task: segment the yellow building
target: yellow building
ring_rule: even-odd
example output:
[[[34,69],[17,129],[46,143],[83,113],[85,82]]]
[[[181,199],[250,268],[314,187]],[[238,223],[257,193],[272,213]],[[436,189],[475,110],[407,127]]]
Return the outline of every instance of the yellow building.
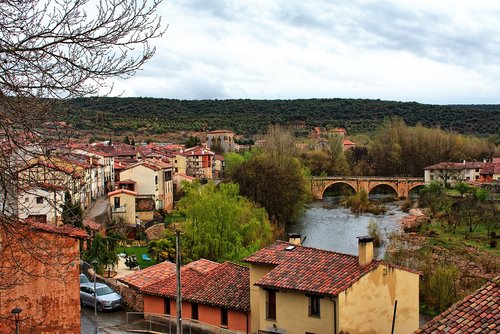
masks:
[[[412,333],[419,327],[419,273],[411,270],[373,259],[373,239],[368,237],[359,237],[359,256],[343,254],[278,241],[246,258],[250,268],[251,329],[260,333],[285,333],[289,334],[320,333],[348,334],[361,333],[365,334],[388,333]]]
[[[136,192],[124,189],[118,189],[108,194],[108,198],[111,208],[112,215],[112,219],[122,219],[127,225],[135,227],[136,225],[136,198],[137,194]]]

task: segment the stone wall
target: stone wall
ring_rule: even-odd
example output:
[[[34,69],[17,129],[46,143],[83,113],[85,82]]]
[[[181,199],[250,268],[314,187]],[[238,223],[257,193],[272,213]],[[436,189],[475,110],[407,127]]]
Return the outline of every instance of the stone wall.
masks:
[[[133,310],[137,312],[143,312],[144,308],[143,296],[135,289],[131,288],[115,279],[111,278],[104,278],[98,275],[97,280],[106,284],[122,296],[122,302],[127,306]]]

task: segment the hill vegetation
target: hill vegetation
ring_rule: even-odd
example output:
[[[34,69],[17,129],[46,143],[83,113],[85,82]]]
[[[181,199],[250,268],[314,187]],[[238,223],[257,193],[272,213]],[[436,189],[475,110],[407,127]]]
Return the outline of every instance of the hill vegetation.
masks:
[[[145,135],[151,135],[169,132],[186,131],[201,131],[219,128],[227,128],[244,135],[260,134],[266,131],[268,124],[277,124],[286,125],[294,121],[304,121],[307,129],[317,126],[346,128],[350,134],[371,132],[388,117],[401,117],[410,127],[419,123],[426,127],[440,126],[442,129],[481,136],[496,135],[500,132],[500,105],[429,105],[412,102],[399,102],[363,99],[339,99],[258,100],[243,99],[235,100],[183,100],[148,98],[108,98],[84,98],[74,99],[72,111],[69,115],[69,121],[78,129],[113,131],[117,133],[131,131]]]

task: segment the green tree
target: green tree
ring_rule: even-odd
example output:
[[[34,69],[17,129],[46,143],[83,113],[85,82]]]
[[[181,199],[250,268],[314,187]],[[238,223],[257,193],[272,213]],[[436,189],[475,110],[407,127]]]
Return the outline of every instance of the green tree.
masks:
[[[123,239],[121,237],[112,233],[112,234],[105,238],[98,233],[97,233],[92,240],[89,247],[83,257],[89,264],[96,259],[98,263],[96,269],[98,273],[102,274],[105,267],[115,266],[118,262],[118,256],[116,253],[116,249],[118,241]]]
[[[242,163],[235,168],[234,173],[231,173],[230,179],[239,184],[241,193],[264,207],[267,211],[271,220],[279,229],[283,229],[286,225],[295,221],[301,215],[305,203],[309,198],[308,178],[298,159],[292,158],[282,159],[282,164],[279,164],[272,156],[264,154],[255,154],[249,160]]]
[[[178,210],[187,218],[183,225],[183,251],[187,260],[193,260],[204,258],[215,261],[221,261],[228,260],[238,262],[270,242],[272,238],[272,229],[264,209],[260,208],[239,194],[239,186],[232,183],[224,183],[217,186],[211,182],[203,186],[196,182],[185,186],[186,194],[179,202]]]
[[[199,137],[195,136],[189,136],[189,137],[185,143],[185,147],[187,148],[196,147],[194,146],[199,146],[201,143],[201,141]]]
[[[128,135],[126,135],[123,141],[125,144],[130,145],[130,141]]]
[[[148,243],[148,253],[152,257],[156,259],[156,263],[159,263],[160,259],[165,260],[173,261],[175,257],[175,244],[170,239],[162,238],[164,239],[153,240]]]
[[[71,194],[67,191],[65,193],[65,202],[61,205],[62,213],[62,219],[64,224],[73,226],[79,228],[84,228],[83,221],[83,211],[81,207],[80,203],[72,201]]]

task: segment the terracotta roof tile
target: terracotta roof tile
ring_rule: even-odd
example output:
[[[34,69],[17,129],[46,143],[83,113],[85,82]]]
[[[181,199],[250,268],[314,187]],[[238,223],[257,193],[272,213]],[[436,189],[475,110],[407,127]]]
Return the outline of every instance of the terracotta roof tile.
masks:
[[[275,265],[277,266],[259,280],[256,285],[264,287],[299,291],[329,295],[337,295],[359,280],[362,276],[378,267],[382,261],[374,260],[368,265],[360,267],[358,257],[314,248],[293,245],[282,241],[278,241],[244,259],[246,262]]]
[[[110,192],[106,195],[109,197],[119,194],[123,193],[135,196],[137,196],[137,192],[132,191],[125,189],[117,189],[117,190]]]
[[[176,264],[166,261],[155,265],[141,270],[118,278],[118,280],[128,285],[137,289],[140,289],[146,286],[157,282],[165,278],[175,274]]]
[[[453,170],[470,169],[481,169],[486,164],[483,162],[470,162],[464,161],[466,162],[441,162],[437,164],[430,166],[425,167],[424,169],[428,170],[443,169]]]
[[[182,294],[183,300],[230,309],[242,311],[250,311],[250,302],[249,269],[239,265],[228,262],[221,264],[203,259],[201,259],[182,267],[181,272]],[[155,283],[143,287],[140,291],[146,294],[167,297],[174,299],[176,298],[176,277],[174,272],[172,275],[159,280]]]
[[[34,230],[50,233],[58,234],[70,237],[77,238],[81,238],[85,239],[89,237],[86,232],[81,229],[70,226],[69,225],[55,226],[44,223],[41,223],[33,221],[30,221],[26,223]]]
[[[415,333],[489,333],[498,333],[500,329],[500,279],[498,276],[493,282],[489,282],[473,293],[462,300],[455,304],[419,329]]]

